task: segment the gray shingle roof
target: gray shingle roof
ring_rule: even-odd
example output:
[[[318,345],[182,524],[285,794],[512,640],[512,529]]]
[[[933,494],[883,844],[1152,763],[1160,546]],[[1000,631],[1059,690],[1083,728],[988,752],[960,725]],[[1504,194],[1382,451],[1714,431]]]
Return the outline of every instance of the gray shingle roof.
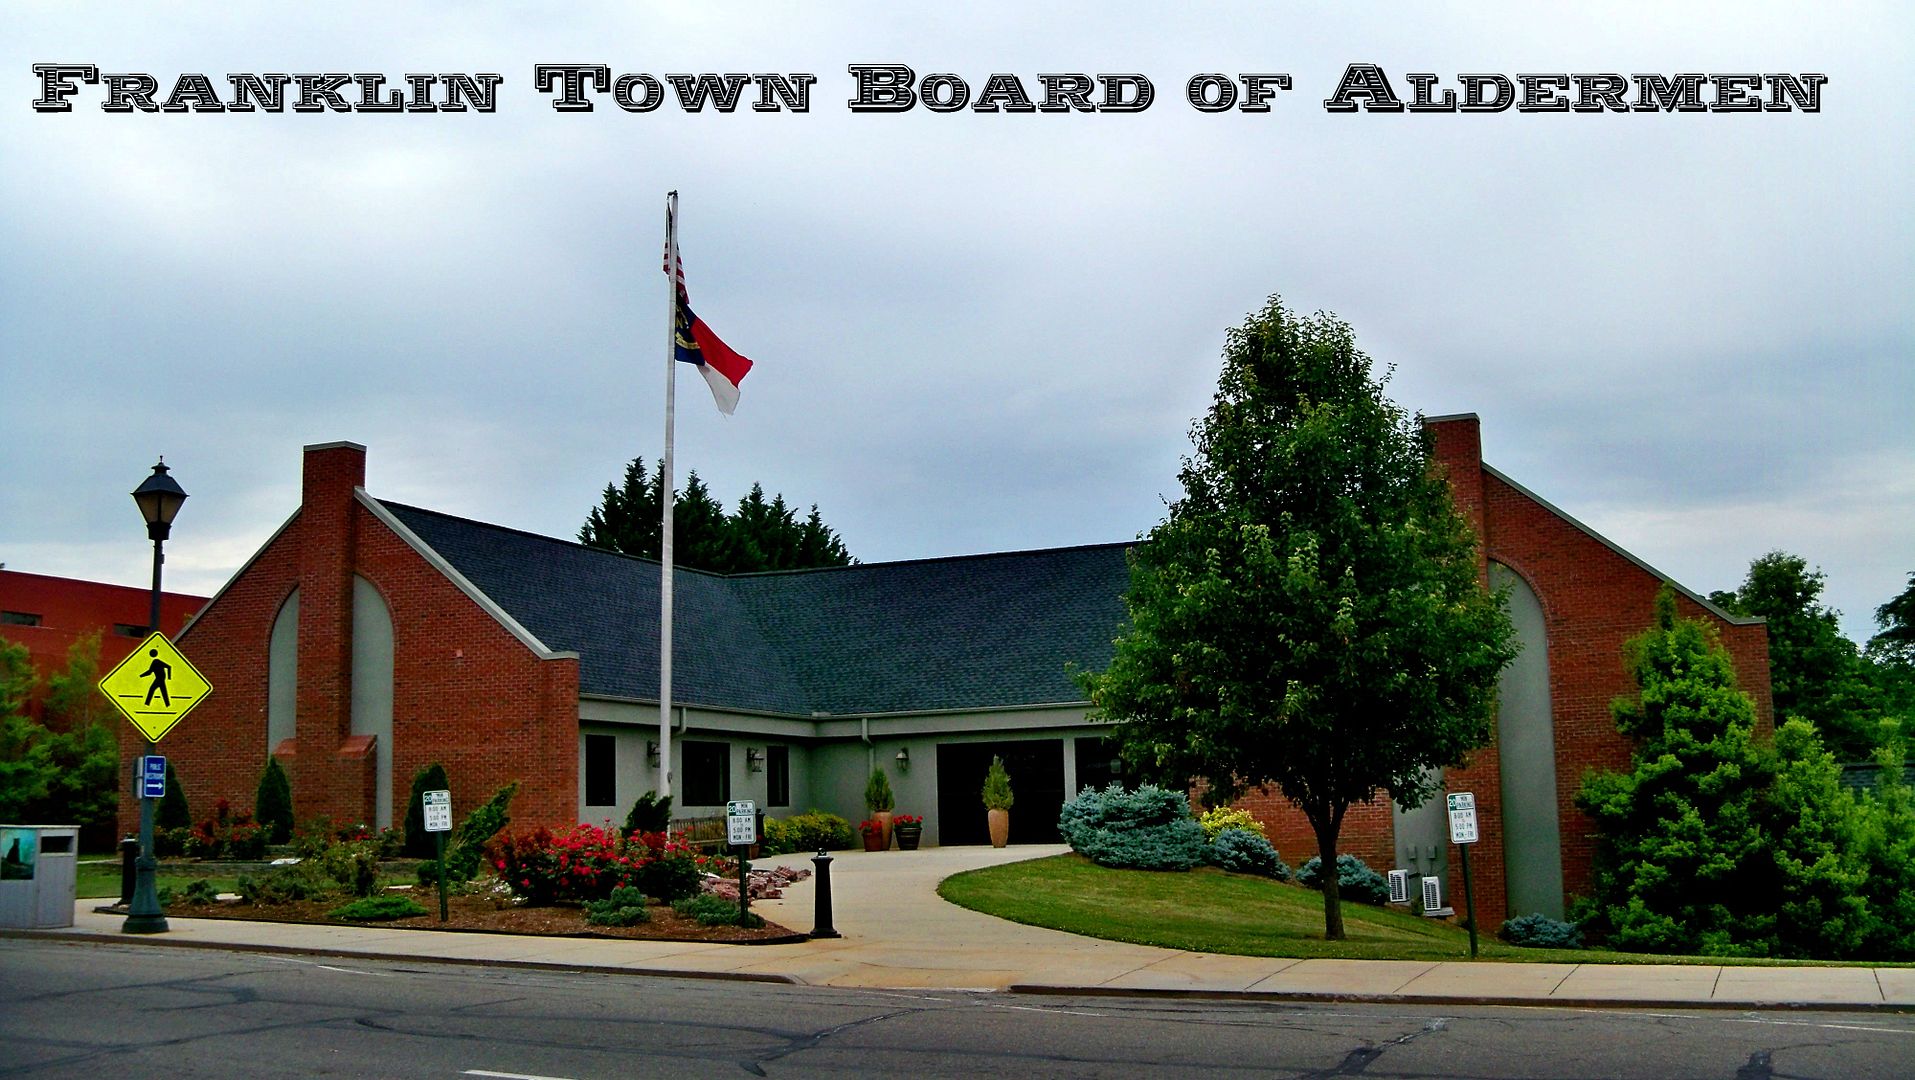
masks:
[[[1067,662],[1098,670],[1108,665],[1123,615],[1121,596],[1129,584],[1123,543],[726,577],[682,568],[674,571],[674,700],[689,704],[800,716],[987,708],[1079,701],[1083,694],[1066,673]],[[659,563],[381,500],[401,522],[550,648],[579,652],[581,694],[657,700]]]

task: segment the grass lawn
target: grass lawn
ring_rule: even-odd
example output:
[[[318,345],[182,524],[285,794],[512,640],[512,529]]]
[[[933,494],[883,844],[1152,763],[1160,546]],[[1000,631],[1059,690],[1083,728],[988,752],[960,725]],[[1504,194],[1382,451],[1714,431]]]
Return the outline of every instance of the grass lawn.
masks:
[[[1087,936],[1196,952],[1280,957],[1419,960],[1468,960],[1468,931],[1449,923],[1346,901],[1342,906],[1346,941],[1324,941],[1322,895],[1311,889],[1204,867],[1185,873],[1107,869],[1073,853],[959,873],[940,884],[939,895],[961,906],[1014,921]],[[1479,959],[1569,963],[1786,964],[1803,962],[1628,954],[1596,949],[1558,950],[1516,948],[1484,933],[1479,936]],[[1464,898],[1452,898],[1461,913]]]
[[[82,862],[77,868],[77,897],[118,899],[121,892],[121,863],[116,859],[110,862]],[[218,891],[233,891],[238,876],[225,867],[202,867],[193,863],[177,863],[162,861],[157,872],[156,884],[178,889],[199,878],[209,878]]]

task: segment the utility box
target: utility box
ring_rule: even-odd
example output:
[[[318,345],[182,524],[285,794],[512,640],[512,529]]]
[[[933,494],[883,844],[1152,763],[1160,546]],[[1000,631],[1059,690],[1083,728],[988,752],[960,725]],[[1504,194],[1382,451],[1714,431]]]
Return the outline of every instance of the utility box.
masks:
[[[67,927],[73,925],[77,886],[78,826],[0,825],[0,928],[31,929]]]

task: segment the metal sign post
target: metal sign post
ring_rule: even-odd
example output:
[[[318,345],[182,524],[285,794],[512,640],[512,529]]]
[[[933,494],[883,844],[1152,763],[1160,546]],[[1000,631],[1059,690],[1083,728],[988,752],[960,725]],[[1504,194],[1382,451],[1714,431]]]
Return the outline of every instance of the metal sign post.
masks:
[[[1470,957],[1476,959],[1478,952],[1478,940],[1471,885],[1468,854],[1470,846],[1479,841],[1478,826],[1473,793],[1452,793],[1447,796],[1451,841],[1460,847],[1466,899],[1466,915],[1469,935]]]
[[[422,791],[422,803],[425,829],[434,836],[439,899],[440,919],[442,923],[448,921],[448,907],[445,859],[445,838],[452,828],[450,790]]]
[[[748,800],[734,800],[727,803],[727,840],[738,857],[740,925],[745,926],[749,920],[749,846],[757,842],[757,817],[755,803]]]

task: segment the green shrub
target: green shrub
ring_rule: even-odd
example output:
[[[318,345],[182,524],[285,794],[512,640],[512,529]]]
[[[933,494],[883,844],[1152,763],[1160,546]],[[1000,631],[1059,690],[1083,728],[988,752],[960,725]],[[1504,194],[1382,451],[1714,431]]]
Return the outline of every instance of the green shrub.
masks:
[[[1231,807],[1218,807],[1204,813],[1199,820],[1208,841],[1214,841],[1220,833],[1227,829],[1237,829],[1251,832],[1260,837],[1267,837],[1265,826],[1253,815],[1247,811]]]
[[[1511,944],[1522,947],[1575,949],[1584,946],[1583,935],[1575,923],[1558,920],[1539,912],[1504,921],[1498,935]]]
[[[210,880],[203,878],[198,878],[186,884],[180,893],[180,897],[184,902],[196,904],[211,904],[217,902],[217,891]]]
[[[1337,857],[1339,895],[1342,899],[1379,906],[1388,902],[1388,881],[1355,855],[1344,853]],[[1295,881],[1310,888],[1320,888],[1321,864],[1320,856],[1314,856],[1296,870]]]
[[[1257,874],[1285,881],[1291,878],[1291,870],[1281,859],[1276,849],[1261,834],[1232,826],[1217,833],[1206,851],[1207,860],[1213,865],[1230,872]]]
[[[815,809],[786,819],[766,819],[761,853],[770,855],[807,851],[847,850],[857,845],[856,834],[851,824],[844,818]]]
[[[981,792],[982,802],[986,809],[1010,810],[1014,802],[1010,779],[1000,757],[994,756]]]
[[[179,897],[175,889],[169,884],[161,884],[156,886],[156,896],[159,904],[163,909],[176,903]]]
[[[692,854],[686,853],[660,854],[641,865],[636,874],[637,887],[645,894],[664,902],[672,902],[697,894],[700,888],[703,876]]]
[[[653,833],[665,832],[670,828],[671,811],[673,799],[670,795],[659,799],[655,791],[648,791],[635,801],[626,818],[624,832],[628,835],[634,832]]]
[[[416,772],[412,780],[404,825],[403,855],[415,858],[433,858],[435,854],[434,836],[425,829],[422,794],[426,791],[451,790],[444,765],[435,762],[427,765]]]
[[[519,786],[518,781],[512,781],[502,787],[485,803],[474,809],[460,825],[446,853],[446,874],[453,881],[470,881],[477,875],[487,844],[510,823],[509,806]]]
[[[154,841],[155,855],[160,858],[175,857],[184,855],[192,835],[192,828],[156,828],[154,832]]]
[[[754,913],[741,920],[741,908],[738,902],[724,899],[714,895],[702,893],[675,901],[672,905],[674,912],[684,917],[692,918],[706,926],[741,926],[747,928],[757,928],[764,926],[764,920]]]
[[[586,904],[586,918],[590,924],[622,927],[649,921],[650,916],[646,906],[646,895],[638,888],[630,886],[619,886],[604,900]]]
[[[370,897],[376,889],[380,869],[379,844],[375,838],[347,843],[333,843],[312,860],[326,876],[357,897]]]
[[[360,921],[375,921],[408,918],[427,914],[427,910],[409,897],[394,895],[383,895],[360,898],[329,912],[330,917]]]
[[[339,890],[338,884],[328,877],[313,862],[301,862],[264,871],[258,874],[241,874],[237,880],[235,890],[245,903],[267,905],[293,902],[335,895]]]
[[[1187,870],[1204,862],[1206,850],[1203,831],[1190,814],[1188,801],[1182,793],[1147,784],[1127,792],[1119,782],[1101,790],[1089,787],[1061,808],[1058,830],[1074,850],[1102,866],[1151,870]]]
[[[893,810],[895,803],[894,795],[889,783],[888,776],[881,767],[873,770],[867,782],[864,797],[867,810],[873,814]]]
[[[288,777],[275,756],[269,755],[256,789],[254,817],[264,830],[267,844],[283,844],[288,842],[293,833],[294,821],[293,795]]]

